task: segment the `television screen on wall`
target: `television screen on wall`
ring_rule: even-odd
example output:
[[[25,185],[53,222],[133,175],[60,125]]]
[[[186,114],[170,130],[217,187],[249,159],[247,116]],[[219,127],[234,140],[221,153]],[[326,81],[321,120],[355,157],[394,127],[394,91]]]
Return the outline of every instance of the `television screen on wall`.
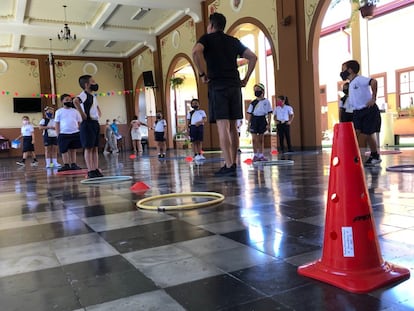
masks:
[[[30,98],[17,97],[13,98],[13,109],[14,113],[34,113],[41,112],[41,98]]]

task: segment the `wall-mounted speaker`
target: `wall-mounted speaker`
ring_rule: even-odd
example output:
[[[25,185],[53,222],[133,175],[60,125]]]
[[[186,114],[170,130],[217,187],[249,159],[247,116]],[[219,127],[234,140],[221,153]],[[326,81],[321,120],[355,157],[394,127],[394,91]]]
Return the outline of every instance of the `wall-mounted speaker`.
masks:
[[[145,71],[144,73],[143,71],[144,86],[149,87],[153,87],[155,86],[154,81],[153,75],[152,71]]]

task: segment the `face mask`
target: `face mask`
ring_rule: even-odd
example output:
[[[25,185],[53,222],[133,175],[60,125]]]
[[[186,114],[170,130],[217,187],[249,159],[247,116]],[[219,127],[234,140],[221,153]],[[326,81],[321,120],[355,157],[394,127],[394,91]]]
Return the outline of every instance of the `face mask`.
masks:
[[[47,112],[46,115],[47,118],[52,118],[53,114],[54,113]]]
[[[340,77],[341,77],[343,81],[347,80],[348,76],[349,78],[350,73],[346,70],[341,72],[340,73]]]
[[[199,108],[199,106],[198,105],[194,105],[191,107],[195,110],[198,110]]]
[[[347,95],[348,95],[349,91],[348,89],[343,89],[343,93]]]
[[[282,106],[283,105],[283,101],[279,99],[278,101],[277,99],[277,106]]]
[[[90,86],[90,90],[95,92],[98,91],[99,87],[99,85],[97,84],[91,84]]]
[[[254,93],[256,97],[261,97],[263,93],[262,91],[255,91]]]
[[[64,104],[63,102],[64,106],[71,108],[74,108],[74,106],[73,102],[64,102]]]

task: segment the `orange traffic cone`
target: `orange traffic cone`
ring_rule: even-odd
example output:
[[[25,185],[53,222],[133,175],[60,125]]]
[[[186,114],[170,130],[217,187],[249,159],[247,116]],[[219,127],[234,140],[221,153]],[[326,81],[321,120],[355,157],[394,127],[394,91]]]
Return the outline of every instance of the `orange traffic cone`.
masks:
[[[144,192],[150,188],[150,187],[143,182],[137,182],[129,188],[131,189],[129,190],[136,192]]]
[[[326,215],[322,258],[314,262],[298,267],[298,273],[330,284],[354,293],[364,293],[394,282],[409,278],[410,274],[409,270],[384,261],[382,258],[376,232],[371,204],[366,185],[361,161],[361,157],[352,122],[335,124],[332,150]]]
[[[251,158],[249,158],[245,160],[244,159],[244,163],[250,165],[254,162],[253,161]]]

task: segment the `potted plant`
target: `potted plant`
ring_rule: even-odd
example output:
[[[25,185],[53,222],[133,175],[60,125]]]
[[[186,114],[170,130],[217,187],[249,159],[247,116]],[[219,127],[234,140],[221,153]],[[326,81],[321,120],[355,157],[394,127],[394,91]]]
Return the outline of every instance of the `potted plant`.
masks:
[[[365,18],[372,18],[374,14],[375,8],[376,10],[376,5],[378,4],[379,0],[362,0],[364,1],[359,1],[360,3],[359,11],[360,11],[362,17]]]
[[[371,18],[373,17],[376,6],[379,2],[379,0],[348,0],[352,3],[350,4],[355,4],[358,6],[357,10],[352,11],[350,20],[352,20],[353,15],[356,11],[360,11],[362,17],[365,18]],[[331,4],[332,9],[333,7],[346,0],[333,0]]]

